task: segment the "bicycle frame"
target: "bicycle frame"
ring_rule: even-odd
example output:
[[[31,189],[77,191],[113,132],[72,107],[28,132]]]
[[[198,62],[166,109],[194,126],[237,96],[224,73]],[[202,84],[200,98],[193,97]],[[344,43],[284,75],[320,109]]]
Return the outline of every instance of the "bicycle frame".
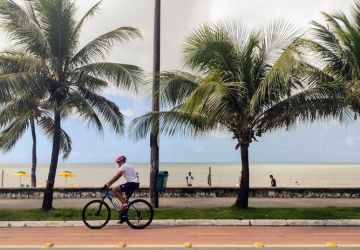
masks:
[[[102,197],[102,201],[104,201],[107,197],[113,206],[117,211],[119,210],[119,206],[115,203],[113,201],[113,197],[115,197],[114,193],[111,191],[105,191]],[[100,208],[101,210],[101,207]]]

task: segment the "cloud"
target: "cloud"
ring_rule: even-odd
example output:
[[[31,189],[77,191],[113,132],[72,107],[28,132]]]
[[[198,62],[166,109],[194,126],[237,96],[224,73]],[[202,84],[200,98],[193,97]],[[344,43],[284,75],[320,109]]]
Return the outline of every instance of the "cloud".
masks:
[[[120,109],[121,113],[125,116],[126,119],[132,119],[140,116],[143,115],[148,112],[151,111],[151,106],[148,104],[144,102],[137,102],[131,105],[131,106],[124,109]]]
[[[360,137],[349,137],[351,138],[347,138],[344,142],[345,145],[349,147],[353,147],[359,144],[360,140]]]
[[[337,129],[341,128],[342,124],[337,120],[333,119],[329,119],[331,120],[327,121],[324,127],[324,130],[327,132],[329,132],[335,129]]]
[[[198,147],[193,151],[196,153],[200,153],[204,151],[204,148],[202,147]]]
[[[229,138],[231,137],[231,133],[226,131],[220,130],[216,130],[211,132],[210,131],[209,135],[211,138],[215,138],[220,139]]]
[[[146,93],[140,88],[138,93],[122,90],[113,86],[112,86],[105,89],[102,94],[108,96],[124,97],[133,100],[145,100],[147,97]]]

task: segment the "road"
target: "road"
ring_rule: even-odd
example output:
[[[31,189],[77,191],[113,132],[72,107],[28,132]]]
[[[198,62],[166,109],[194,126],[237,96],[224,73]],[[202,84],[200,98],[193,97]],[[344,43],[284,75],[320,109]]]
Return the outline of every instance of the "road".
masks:
[[[133,245],[145,245],[149,246],[162,245],[170,245],[183,246],[184,242],[191,242],[193,246],[210,245],[216,246],[243,245],[254,246],[254,242],[262,242],[265,246],[278,245],[320,245],[325,246],[325,242],[335,242],[340,245],[357,245],[360,250],[360,227],[267,227],[253,226],[249,227],[245,226],[151,226],[143,230],[135,230],[131,229],[126,226],[109,226],[99,230],[91,230],[84,227],[56,228],[0,228],[0,246],[42,246],[47,242],[52,242],[57,246],[78,246],[82,245],[103,246],[114,246],[122,242],[126,243],[129,247]]]

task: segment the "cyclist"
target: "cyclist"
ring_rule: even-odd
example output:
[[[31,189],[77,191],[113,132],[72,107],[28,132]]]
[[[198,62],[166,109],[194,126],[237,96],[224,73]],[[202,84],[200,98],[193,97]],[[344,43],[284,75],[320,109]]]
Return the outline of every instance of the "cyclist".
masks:
[[[128,206],[127,202],[135,190],[139,188],[139,179],[137,174],[133,167],[130,164],[126,163],[126,159],[127,160],[125,156],[118,156],[115,160],[115,161],[119,167],[117,173],[104,185],[104,189],[108,188],[114,183],[122,176],[125,178],[126,181],[127,182],[119,186],[112,188],[112,190],[117,198],[119,199],[122,205],[121,205],[120,209],[120,213],[125,210]],[[125,193],[125,197],[124,198],[123,193]]]

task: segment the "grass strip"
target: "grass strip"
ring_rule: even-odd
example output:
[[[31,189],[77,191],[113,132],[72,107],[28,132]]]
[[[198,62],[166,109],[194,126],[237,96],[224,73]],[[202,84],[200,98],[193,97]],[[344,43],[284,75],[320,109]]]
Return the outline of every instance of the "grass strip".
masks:
[[[246,210],[240,210],[231,206],[230,208],[209,208],[205,209],[185,208],[160,208],[155,210],[155,219],[240,219],[321,219],[360,219],[360,207],[352,208],[276,208],[250,208]],[[41,209],[0,209],[0,221],[56,221],[81,220],[82,209],[78,208],[68,208],[66,209],[56,209],[48,211],[45,211]],[[118,219],[117,213],[112,210],[112,219]]]

